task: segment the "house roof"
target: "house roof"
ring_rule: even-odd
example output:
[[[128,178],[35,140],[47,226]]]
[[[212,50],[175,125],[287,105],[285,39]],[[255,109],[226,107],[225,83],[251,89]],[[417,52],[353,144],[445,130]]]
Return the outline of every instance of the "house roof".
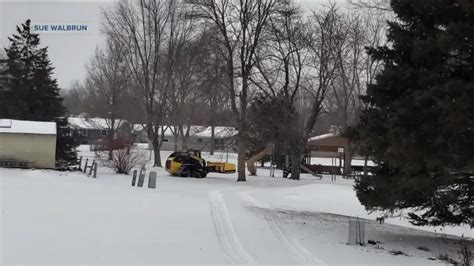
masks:
[[[231,127],[215,127],[214,134],[216,138],[222,138],[231,137],[237,135],[238,131],[235,128]],[[212,128],[210,127],[203,127],[203,129],[199,132],[198,132],[194,135],[201,137],[209,137],[210,139],[212,132]]]
[[[68,122],[73,128],[84,129],[106,129],[110,128],[111,123],[109,119],[99,118],[68,117]],[[191,125],[189,134],[192,136],[203,137],[211,137],[211,127],[203,126]],[[232,127],[215,127],[215,138],[224,138],[233,136],[237,134],[237,130]],[[145,124],[134,124],[130,126],[134,132],[139,132],[145,130]],[[173,126],[165,126],[164,136],[170,137],[174,136],[172,131]],[[123,125],[126,121],[124,120],[117,120],[118,126]],[[184,128],[185,132],[187,129],[187,125]],[[161,135],[161,126],[159,132]]]
[[[334,133],[330,133],[310,138],[308,141],[308,146],[319,149],[323,146],[328,147],[345,147],[348,145],[349,141],[347,138]]]
[[[27,121],[23,120],[0,119],[0,133],[24,134],[31,134],[52,135],[56,135],[56,122]]]
[[[189,134],[190,136],[203,137],[211,137],[211,127],[192,125],[194,126],[190,126],[190,130]],[[231,127],[215,127],[215,137],[218,138],[222,138],[231,137],[237,134],[237,130],[235,128]],[[166,126],[165,128],[164,135],[168,137],[172,137],[173,136],[173,132],[172,127],[174,126]],[[145,126],[140,124],[135,124],[133,127],[135,132],[136,131],[141,131],[145,129]],[[184,131],[186,131],[188,126],[184,126]],[[161,132],[161,126],[160,128],[160,134]]]
[[[110,119],[98,118],[91,118],[73,117],[69,117],[68,120],[69,124],[74,128],[83,129],[99,129],[101,130],[111,128],[111,121]],[[116,128],[126,121],[122,120],[117,119],[115,123],[116,123],[115,128]]]
[[[308,142],[316,142],[316,141],[325,139],[338,136],[337,134],[331,133],[327,133],[329,134],[325,134],[313,137],[308,139]]]

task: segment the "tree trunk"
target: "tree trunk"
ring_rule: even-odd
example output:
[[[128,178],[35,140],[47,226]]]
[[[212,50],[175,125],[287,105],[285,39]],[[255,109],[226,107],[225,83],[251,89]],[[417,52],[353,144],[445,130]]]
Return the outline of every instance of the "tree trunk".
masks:
[[[108,146],[109,146],[108,149],[109,147],[108,156],[108,160],[112,161],[113,159],[113,152],[112,143],[113,141],[111,137],[109,137]]]
[[[174,136],[174,150],[175,152],[178,151],[178,136],[176,133]]]
[[[247,101],[248,79],[249,74],[242,70],[242,89],[240,93],[240,112],[238,122],[239,126],[238,153],[238,181],[246,181],[246,169],[245,165],[246,161],[247,137],[248,136],[247,117],[246,113],[247,109]]]
[[[183,125],[179,126],[178,131],[178,151],[183,151],[183,145],[184,135],[183,126],[181,126]]]
[[[291,169],[291,174],[290,179],[295,180],[300,180],[300,170],[301,160],[302,154],[298,148],[296,148],[296,149],[292,151],[290,155]]]
[[[115,136],[115,120],[113,116],[112,115],[111,122],[111,129],[108,136],[108,146],[109,150],[108,157],[109,160],[113,160],[113,147]]]
[[[153,150],[154,156],[154,167],[162,167],[161,159],[160,148],[161,148],[159,144],[158,135],[156,135],[152,141]]]
[[[238,182],[242,181],[242,182],[246,181],[246,171],[245,167],[246,159],[246,140],[241,136],[239,136],[238,141],[238,178],[237,180]]]
[[[352,169],[351,165],[352,161],[352,157],[353,157],[351,144],[350,143],[345,147],[344,152],[344,175],[346,176],[350,176],[352,173]]]
[[[210,151],[210,155],[214,155],[215,143],[215,127],[213,124],[211,127],[211,136]]]
[[[179,136],[178,137],[178,141],[177,148],[178,146],[178,151],[184,151],[184,147],[183,140],[184,137],[181,135]]]

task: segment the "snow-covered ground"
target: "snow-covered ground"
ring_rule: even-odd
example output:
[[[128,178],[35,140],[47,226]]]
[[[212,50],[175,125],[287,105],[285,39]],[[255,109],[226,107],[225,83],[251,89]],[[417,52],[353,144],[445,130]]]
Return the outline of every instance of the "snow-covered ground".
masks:
[[[259,169],[257,177],[249,177],[246,183],[237,183],[235,174],[210,174],[206,179],[181,178],[169,176],[162,168],[147,168],[158,173],[157,189],[131,187],[131,176],[113,174],[110,170],[101,167],[97,179],[88,178],[84,174],[43,170],[0,169],[0,206],[1,210],[0,229],[0,265],[17,264],[112,264],[226,264],[230,263],[253,264],[296,264],[331,265],[340,264],[381,265],[443,265],[444,262],[428,260],[446,253],[457,260],[456,246],[457,236],[440,234],[440,229],[428,228],[416,229],[404,220],[391,218],[381,225],[373,221],[376,214],[368,215],[357,200],[350,180],[339,179],[333,183],[327,177],[317,180],[306,174],[301,181],[293,181],[281,178],[281,172],[277,171],[275,178],[270,178],[268,169]],[[347,246],[348,220],[356,216],[366,219],[366,238],[381,242],[377,245],[357,246]],[[474,237],[473,231],[466,227],[444,228],[445,233]],[[401,251],[407,255],[391,256],[390,251]],[[83,155],[92,156],[91,152],[82,146],[81,151]],[[218,154],[209,159],[225,160],[226,156]],[[235,154],[229,154],[229,162],[235,161]],[[169,153],[163,152],[162,157],[163,162]]]

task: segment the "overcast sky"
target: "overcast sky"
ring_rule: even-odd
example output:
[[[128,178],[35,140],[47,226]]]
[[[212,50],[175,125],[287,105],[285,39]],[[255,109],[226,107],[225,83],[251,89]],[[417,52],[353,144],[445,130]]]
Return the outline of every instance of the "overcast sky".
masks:
[[[8,45],[8,37],[15,32],[15,27],[27,19],[31,19],[33,23],[49,23],[62,24],[66,23],[81,24],[87,24],[87,33],[77,34],[66,33],[58,34],[40,34],[41,42],[43,46],[48,46],[50,58],[55,68],[55,78],[57,78],[60,87],[67,89],[73,80],[82,80],[85,76],[85,66],[93,54],[96,47],[101,46],[104,37],[100,34],[101,10],[111,8],[114,4],[115,0],[50,0],[46,1],[42,0],[0,0],[0,46],[4,47]],[[301,0],[295,2],[300,2],[305,6],[316,6],[323,2],[327,2],[327,0]],[[346,0],[338,0],[335,2],[342,2]]]

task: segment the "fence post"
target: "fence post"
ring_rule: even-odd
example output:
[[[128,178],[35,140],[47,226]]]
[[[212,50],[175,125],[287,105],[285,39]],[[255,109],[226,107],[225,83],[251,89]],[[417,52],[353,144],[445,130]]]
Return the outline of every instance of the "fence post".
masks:
[[[146,171],[145,169],[141,169],[140,174],[138,180],[137,186],[139,187],[143,187]]]
[[[82,168],[82,158],[84,157],[80,156],[79,161],[79,171],[82,171],[81,166]]]
[[[88,166],[88,158],[86,158],[85,165],[83,171],[85,174]]]
[[[96,163],[94,159],[90,167],[89,174],[88,173],[89,177],[92,173],[94,166],[95,162]]]
[[[132,186],[135,186],[137,175],[138,171],[136,170],[134,170],[133,173],[132,182]]]
[[[97,162],[94,163],[94,168],[93,177],[96,178],[97,176]]]

